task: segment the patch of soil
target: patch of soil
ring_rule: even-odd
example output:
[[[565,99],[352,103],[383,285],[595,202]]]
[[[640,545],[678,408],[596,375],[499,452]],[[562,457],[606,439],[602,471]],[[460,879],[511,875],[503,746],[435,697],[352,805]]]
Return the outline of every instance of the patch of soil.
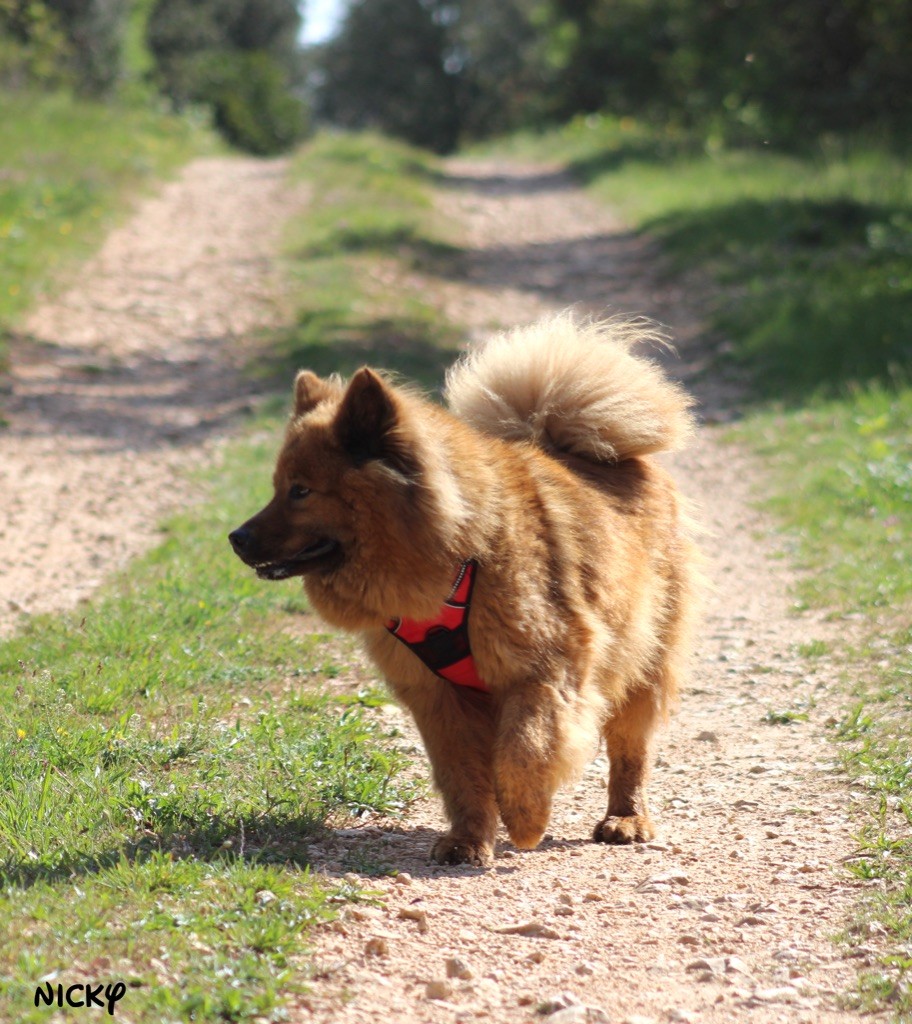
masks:
[[[0,430],[0,484],[4,513],[0,528],[0,634],[10,632],[23,615],[69,607],[90,594],[104,576],[158,540],[158,524],[192,497],[185,470],[209,457],[208,445],[250,401],[250,388],[237,372],[249,354],[252,335],[284,321],[282,290],[275,268],[281,225],[305,198],[287,185],[285,162],[235,158],[208,158],[195,161],[157,195],[140,204],[129,221],[111,233],[99,253],[84,266],[69,291],[37,308],[14,343],[4,414],[10,425]]]

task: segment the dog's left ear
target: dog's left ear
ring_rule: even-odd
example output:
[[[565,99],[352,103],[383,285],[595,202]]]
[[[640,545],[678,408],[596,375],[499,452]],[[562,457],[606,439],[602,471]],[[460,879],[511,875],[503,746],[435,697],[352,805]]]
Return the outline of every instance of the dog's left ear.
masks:
[[[334,424],[336,435],[344,450],[359,463],[380,458],[404,474],[411,476],[415,468],[415,460],[403,436],[400,412],[395,394],[382,378],[368,367],[363,367],[353,376],[342,400]]]
[[[311,411],[321,402],[332,397],[337,393],[330,382],[323,380],[310,370],[301,370],[296,376],[294,386],[294,416],[301,416]]]

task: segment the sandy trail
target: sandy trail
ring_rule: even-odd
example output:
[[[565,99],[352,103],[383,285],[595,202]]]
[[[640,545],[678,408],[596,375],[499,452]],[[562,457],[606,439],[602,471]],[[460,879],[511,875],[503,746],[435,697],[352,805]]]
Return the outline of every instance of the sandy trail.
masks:
[[[301,198],[287,186],[284,162],[234,158],[196,160],[155,196],[142,202],[127,223],[113,231],[67,292],[37,309],[24,325],[23,335],[13,347],[9,397],[2,409],[10,425],[0,431],[0,635],[11,630],[23,614],[69,607],[92,592],[105,575],[157,540],[160,520],[188,500],[190,492],[183,470],[205,457],[206,444],[250,399],[238,372],[253,332],[283,322],[282,293],[275,268],[280,226]]]
[[[661,836],[657,842],[628,848],[596,846],[587,840],[605,805],[605,759],[599,756],[578,785],[560,794],[547,840],[533,853],[516,852],[503,835],[493,870],[429,866],[426,852],[443,821],[434,798],[421,803],[400,824],[378,823],[336,833],[313,851],[316,864],[333,877],[346,874],[382,895],[382,907],[349,909],[319,940],[313,991],[300,1005],[293,1019],[340,1022],[585,1021],[803,1022],[825,1024],[858,1019],[840,1000],[853,987],[858,965],[829,939],[845,925],[861,887],[842,867],[853,851],[850,799],[834,768],[823,726],[839,702],[832,694],[827,660],[801,661],[796,648],[812,639],[826,639],[835,627],[815,615],[794,616],[788,595],[790,577],[765,521],[749,504],[760,475],[746,455],[720,443],[705,425],[695,446],[672,463],[684,489],[702,507],[712,582],[698,664],[678,715],[660,740],[650,792]],[[726,420],[736,410],[737,382],[706,379],[697,317],[684,292],[656,283],[655,253],[558,172],[462,161],[450,164],[450,180],[438,198],[443,213],[463,226],[469,255],[465,282],[431,283],[448,315],[479,333],[574,304],[581,312],[630,311],[651,315],[672,326],[682,357],[669,365],[697,391],[708,421]],[[788,725],[770,721],[786,710],[809,716]],[[418,737],[403,715],[400,725],[420,758]],[[380,877],[386,869],[403,872],[396,880]],[[503,931],[521,925],[531,934]]]

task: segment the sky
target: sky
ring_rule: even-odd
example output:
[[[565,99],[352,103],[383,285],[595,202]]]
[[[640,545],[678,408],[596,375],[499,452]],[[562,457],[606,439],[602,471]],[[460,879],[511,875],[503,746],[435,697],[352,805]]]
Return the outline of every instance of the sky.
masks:
[[[310,44],[322,42],[330,36],[336,27],[342,13],[344,0],[305,0],[304,7],[304,24],[300,39],[306,44]]]

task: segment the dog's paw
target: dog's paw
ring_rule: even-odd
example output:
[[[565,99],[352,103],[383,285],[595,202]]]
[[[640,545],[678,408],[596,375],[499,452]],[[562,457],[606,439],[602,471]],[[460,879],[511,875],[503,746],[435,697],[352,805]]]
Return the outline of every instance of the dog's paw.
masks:
[[[430,855],[432,860],[439,864],[469,864],[473,866],[488,867],[493,863],[493,848],[491,844],[484,841],[450,834],[441,837],[432,847]]]
[[[545,828],[537,824],[530,824],[523,822],[507,823],[507,830],[511,840],[516,847],[521,850],[533,850],[538,846],[545,832]]]
[[[596,825],[593,835],[593,841],[611,844],[628,844],[634,842],[646,842],[654,838],[655,832],[650,818],[646,815],[636,815],[634,816],[608,816]]]

